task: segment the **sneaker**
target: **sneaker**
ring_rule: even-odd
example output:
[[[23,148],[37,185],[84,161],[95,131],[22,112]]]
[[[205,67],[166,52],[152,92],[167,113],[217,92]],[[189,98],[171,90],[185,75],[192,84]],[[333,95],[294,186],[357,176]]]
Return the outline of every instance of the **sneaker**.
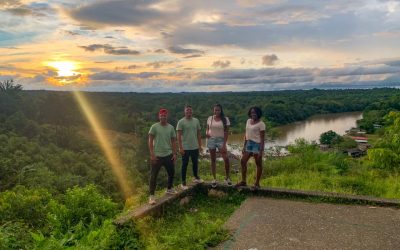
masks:
[[[154,195],[150,195],[149,200],[149,204],[152,205],[156,204],[156,200]]]
[[[187,190],[189,187],[187,185],[181,184],[180,183],[180,188],[183,190]]]
[[[200,178],[194,178],[193,181],[195,183],[202,183],[205,181]]]
[[[211,185],[213,188],[217,187],[217,182],[214,178],[214,181],[213,179]]]
[[[173,195],[177,194],[177,191],[175,189],[171,188],[172,189],[167,189],[166,192],[166,194]]]
[[[229,179],[225,179],[224,183],[229,186],[233,185],[232,184],[231,180],[228,178]]]

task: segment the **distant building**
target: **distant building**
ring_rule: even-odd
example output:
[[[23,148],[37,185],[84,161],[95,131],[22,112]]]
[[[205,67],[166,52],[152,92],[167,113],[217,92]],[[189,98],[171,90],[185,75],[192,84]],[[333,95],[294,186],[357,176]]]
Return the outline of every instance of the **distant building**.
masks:
[[[366,137],[360,137],[352,136],[350,137],[358,143],[368,143],[368,138]]]
[[[354,149],[347,149],[343,151],[348,154],[350,156],[354,158],[359,157],[366,154],[366,151],[363,151],[357,148],[352,148]]]

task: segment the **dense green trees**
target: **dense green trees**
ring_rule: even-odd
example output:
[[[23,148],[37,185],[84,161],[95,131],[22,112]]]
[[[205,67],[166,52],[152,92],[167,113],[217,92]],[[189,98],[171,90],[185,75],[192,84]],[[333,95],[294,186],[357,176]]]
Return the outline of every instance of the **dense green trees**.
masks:
[[[369,158],[373,163],[375,167],[386,169],[400,169],[400,112],[391,112],[385,117],[386,121],[387,127],[386,127],[384,136],[377,142],[374,148],[369,150],[368,153]]]
[[[320,142],[321,144],[325,144],[331,146],[339,143],[343,140],[342,137],[335,132],[331,130],[325,132],[320,135]]]
[[[103,249],[142,248],[136,228],[131,225],[124,228],[116,228],[110,221],[121,210],[123,198],[118,188],[117,181],[96,140],[73,94],[69,92],[31,91],[22,91],[21,86],[11,81],[0,82],[0,249],[61,249],[66,247]],[[305,119],[315,114],[367,110],[360,125],[367,127],[375,123],[389,125],[387,133],[377,148],[371,151],[370,159],[377,166],[391,168],[398,163],[398,116],[391,114],[386,121],[381,118],[390,111],[400,109],[400,90],[392,89],[348,90],[314,90],[305,91],[259,92],[243,93],[165,93],[159,94],[141,93],[84,93],[109,136],[108,139],[127,171],[130,184],[137,193],[145,193],[148,171],[147,133],[151,124],[157,121],[157,112],[161,106],[170,110],[170,123],[175,125],[183,115],[184,104],[191,104],[194,109],[194,115],[199,118],[204,128],[207,117],[212,114],[213,103],[221,103],[232,124],[231,132],[243,132],[249,107],[256,105],[262,108],[268,127]],[[301,167],[295,164],[307,164],[314,169],[326,169],[341,173],[349,169],[344,155],[324,156],[315,145],[299,140],[296,144],[288,149],[302,161],[294,160],[292,166]],[[268,129],[273,135],[274,129]]]

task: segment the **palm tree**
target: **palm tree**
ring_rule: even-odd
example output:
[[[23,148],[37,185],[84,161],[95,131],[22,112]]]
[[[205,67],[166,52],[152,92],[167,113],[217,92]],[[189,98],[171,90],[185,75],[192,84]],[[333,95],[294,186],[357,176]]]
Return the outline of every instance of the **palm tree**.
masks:
[[[24,88],[22,88],[22,85],[18,84],[14,84],[14,83],[13,79],[9,80],[0,81],[0,92],[7,93],[19,92],[20,91]]]

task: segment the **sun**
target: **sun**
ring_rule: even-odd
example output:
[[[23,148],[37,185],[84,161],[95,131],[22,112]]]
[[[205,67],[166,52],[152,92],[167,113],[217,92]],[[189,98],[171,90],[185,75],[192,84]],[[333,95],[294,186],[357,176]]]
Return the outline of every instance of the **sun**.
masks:
[[[43,63],[46,67],[53,69],[52,72],[56,71],[56,74],[52,74],[52,75],[46,78],[47,82],[55,86],[78,85],[86,84],[88,79],[86,74],[79,68],[80,63],[75,61],[52,60],[54,61],[47,61]]]
[[[54,61],[52,62],[48,62],[47,65],[51,67],[56,69],[59,77],[67,77],[74,76],[78,74],[78,73],[74,71],[78,68],[76,63],[71,61]]]

